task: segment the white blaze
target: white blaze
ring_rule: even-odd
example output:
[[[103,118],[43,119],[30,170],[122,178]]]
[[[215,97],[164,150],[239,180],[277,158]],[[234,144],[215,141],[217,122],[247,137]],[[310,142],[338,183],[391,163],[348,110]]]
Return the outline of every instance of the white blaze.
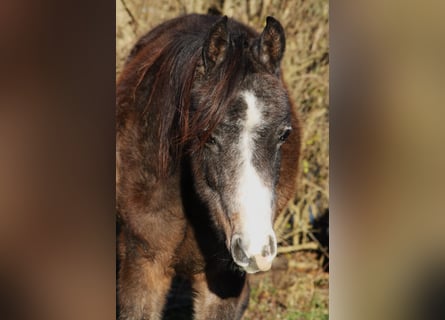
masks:
[[[240,221],[242,237],[246,247],[246,255],[251,256],[261,254],[264,246],[269,244],[269,236],[274,234],[272,227],[272,190],[262,180],[253,164],[254,141],[253,138],[254,131],[262,121],[262,115],[255,95],[251,92],[245,91],[243,96],[247,105],[247,115],[243,130],[241,134],[240,143],[240,147],[242,159],[242,165],[238,184],[237,201],[240,208]]]

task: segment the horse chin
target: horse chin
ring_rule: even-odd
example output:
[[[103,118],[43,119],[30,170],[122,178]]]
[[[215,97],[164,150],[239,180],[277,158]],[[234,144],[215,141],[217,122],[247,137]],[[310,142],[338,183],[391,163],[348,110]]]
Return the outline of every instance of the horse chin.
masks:
[[[272,261],[265,261],[263,258],[263,261],[255,259],[256,258],[251,258],[249,263],[247,266],[243,267],[242,267],[246,273],[252,274],[260,272],[264,272],[270,270],[272,265]]]
[[[262,270],[251,268],[249,266],[245,268],[244,271],[249,274],[254,274],[259,272]]]
[[[254,257],[249,258],[249,259],[248,263],[243,264],[233,261],[234,266],[239,270],[247,273],[252,274],[260,272],[265,272],[271,269],[273,260],[274,259],[270,260],[259,255]]]

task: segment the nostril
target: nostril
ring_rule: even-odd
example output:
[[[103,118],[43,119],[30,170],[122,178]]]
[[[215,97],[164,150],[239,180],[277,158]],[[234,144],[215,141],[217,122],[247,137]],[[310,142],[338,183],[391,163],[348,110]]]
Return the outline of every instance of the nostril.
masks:
[[[267,257],[271,255],[271,249],[270,245],[266,245],[266,247],[265,245],[262,251],[262,255],[263,257]]]
[[[249,259],[245,253],[242,246],[242,241],[240,237],[234,237],[232,240],[232,250],[231,248],[233,259],[234,259],[236,263],[241,264],[248,265],[249,261]]]
[[[269,236],[269,244],[264,247],[263,252],[263,257],[272,256],[273,256],[276,254],[277,250],[277,244],[274,236]]]

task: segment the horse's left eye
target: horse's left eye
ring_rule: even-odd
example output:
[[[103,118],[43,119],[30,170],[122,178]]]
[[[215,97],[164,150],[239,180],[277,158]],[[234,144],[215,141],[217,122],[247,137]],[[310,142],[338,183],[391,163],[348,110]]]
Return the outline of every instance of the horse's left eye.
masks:
[[[280,141],[283,142],[287,139],[291,132],[291,128],[286,128],[284,132],[283,132],[279,138]]]
[[[216,143],[217,143],[215,138],[211,136],[210,136],[207,141],[208,144],[212,145],[216,145]]]
[[[218,142],[215,138],[214,136],[211,136],[207,139],[206,144],[209,145],[217,145],[218,143]]]

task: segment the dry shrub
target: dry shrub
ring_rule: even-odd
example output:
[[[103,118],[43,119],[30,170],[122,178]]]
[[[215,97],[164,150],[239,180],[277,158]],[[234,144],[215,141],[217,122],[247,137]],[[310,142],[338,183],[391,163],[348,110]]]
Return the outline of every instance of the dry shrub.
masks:
[[[132,46],[139,37],[161,22],[188,13],[207,13],[209,8],[216,9],[227,15],[243,22],[261,31],[267,16],[272,15],[281,22],[286,32],[287,44],[285,56],[282,65],[284,77],[292,99],[302,118],[303,128],[303,148],[300,163],[299,185],[295,198],[290,201],[288,207],[279,216],[276,223],[276,230],[280,243],[279,252],[288,252],[304,249],[321,249],[327,255],[326,249],[321,248],[311,222],[328,212],[329,186],[328,166],[329,162],[329,150],[328,133],[329,127],[328,74],[329,70],[328,13],[328,0],[295,1],[287,0],[270,0],[248,1],[232,0],[204,1],[200,0],[190,1],[169,0],[165,1],[131,0],[116,0],[116,71],[118,75],[126,57]]]

